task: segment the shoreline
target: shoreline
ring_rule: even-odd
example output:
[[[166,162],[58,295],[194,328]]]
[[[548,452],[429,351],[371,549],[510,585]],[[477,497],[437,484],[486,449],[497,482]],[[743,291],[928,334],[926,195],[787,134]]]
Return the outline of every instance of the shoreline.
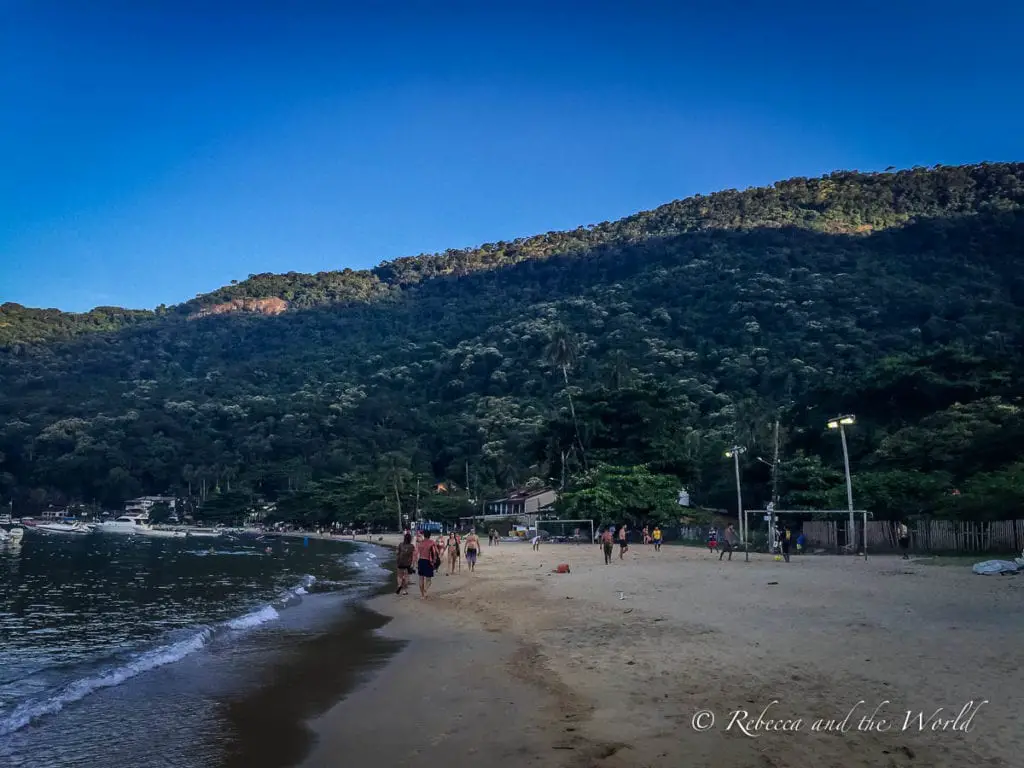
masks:
[[[697,548],[633,546],[624,560],[605,566],[595,545],[543,545],[538,553],[522,543],[483,548],[477,573],[435,578],[430,600],[383,594],[367,600],[367,608],[389,619],[374,635],[406,644],[366,681],[308,725],[318,737],[301,768],[373,764],[410,766],[438,760],[453,768],[488,762],[494,768],[529,764],[549,768],[628,768],[634,766],[721,765],[763,767],[816,763],[853,768],[888,768],[927,764],[943,768],[982,763],[1009,768],[1024,748],[1014,715],[1024,704],[1014,672],[1024,660],[1019,644],[1024,622],[1018,608],[1023,585],[1009,578],[975,576],[966,569],[938,568],[879,555],[871,559],[795,557],[788,565],[761,554],[726,562]],[[970,701],[988,701],[967,731],[933,733],[925,729],[830,733],[810,732],[814,718],[839,720],[859,704],[895,718],[897,712],[956,712]],[[767,707],[774,718],[803,719],[802,732],[742,734],[739,727],[726,728],[730,713],[748,711],[752,719]],[[693,726],[693,716],[702,709],[716,714],[717,725],[703,732]],[[571,563],[571,574],[550,573],[561,561]]]
[[[368,588],[367,593],[328,610],[339,612],[314,630],[279,629],[265,652],[274,654],[261,671],[261,683],[240,697],[221,700],[222,710],[234,736],[219,763],[222,768],[288,768],[299,763],[314,748],[316,737],[309,727],[309,722],[349,695],[388,663],[403,648],[403,641],[378,636],[375,631],[390,621],[366,605],[391,586],[394,573],[390,570],[377,586]],[[360,545],[348,551],[363,549],[377,550],[378,563],[385,572],[388,551],[377,543],[309,534],[308,538]],[[354,569],[354,576],[358,579],[359,569]]]

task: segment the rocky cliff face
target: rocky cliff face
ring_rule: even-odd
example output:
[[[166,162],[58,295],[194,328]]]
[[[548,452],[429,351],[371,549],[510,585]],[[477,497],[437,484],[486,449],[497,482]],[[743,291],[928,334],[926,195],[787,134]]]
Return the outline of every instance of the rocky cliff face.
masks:
[[[286,311],[288,307],[288,302],[282,299],[274,297],[272,298],[244,298],[205,307],[193,314],[190,318],[197,318],[214,315],[241,312],[256,313],[266,315],[277,315]]]

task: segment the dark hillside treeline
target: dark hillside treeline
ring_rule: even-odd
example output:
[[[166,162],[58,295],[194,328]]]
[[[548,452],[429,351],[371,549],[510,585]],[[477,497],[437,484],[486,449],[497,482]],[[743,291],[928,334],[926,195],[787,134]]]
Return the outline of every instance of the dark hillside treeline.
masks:
[[[260,275],[174,308],[74,334],[57,313],[49,336],[40,314],[25,337],[8,321],[0,361],[0,496],[28,509],[74,501],[114,504],[137,493],[175,491],[245,505],[257,497],[278,500],[289,515],[395,518],[397,504],[410,511],[418,478],[425,489],[440,481],[464,488],[467,463],[474,497],[536,479],[568,484],[567,504],[592,504],[591,514],[670,515],[651,490],[685,483],[698,503],[732,508],[735,490],[722,449],[736,441],[748,446],[744,498],[763,504],[770,491],[768,469],[755,456],[770,456],[773,421],[783,422],[782,493],[787,504],[844,506],[840,447],[823,422],[842,410],[859,415],[850,434],[857,500],[882,515],[1012,516],[1024,508],[1020,387],[1024,341],[1024,165],[989,165],[783,181],[771,188],[692,198],[610,224],[385,264],[370,272]],[[270,297],[288,300],[291,309],[273,318],[243,313],[188,319],[199,308],[236,299]],[[466,493],[424,499],[440,514],[466,513]],[[602,483],[615,485],[615,493],[595,494]]]

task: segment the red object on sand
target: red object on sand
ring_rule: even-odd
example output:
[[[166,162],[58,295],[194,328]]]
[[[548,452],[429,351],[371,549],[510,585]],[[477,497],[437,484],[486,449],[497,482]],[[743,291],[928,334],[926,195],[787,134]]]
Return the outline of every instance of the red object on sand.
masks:
[[[569,564],[564,563],[558,565],[554,572],[561,574],[566,573],[570,573],[570,568]]]

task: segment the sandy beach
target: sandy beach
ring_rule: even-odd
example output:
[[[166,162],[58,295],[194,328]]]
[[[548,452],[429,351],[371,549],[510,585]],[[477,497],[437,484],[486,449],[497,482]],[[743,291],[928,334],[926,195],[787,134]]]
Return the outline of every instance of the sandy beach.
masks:
[[[804,556],[785,564],[764,555],[735,555],[731,563],[694,548],[633,546],[625,558],[606,566],[597,546],[545,545],[537,553],[527,544],[505,543],[484,549],[476,573],[435,578],[430,600],[386,594],[371,601],[371,609],[393,619],[377,633],[408,643],[382,671],[311,724],[319,739],[303,765],[309,768],[430,765],[547,766],[616,768],[683,765],[860,767],[1021,765],[1024,735],[1017,718],[1024,709],[1021,681],[1024,578],[973,575],[967,564],[946,566],[882,556],[863,559]],[[570,574],[551,573],[560,562],[572,565]]]

